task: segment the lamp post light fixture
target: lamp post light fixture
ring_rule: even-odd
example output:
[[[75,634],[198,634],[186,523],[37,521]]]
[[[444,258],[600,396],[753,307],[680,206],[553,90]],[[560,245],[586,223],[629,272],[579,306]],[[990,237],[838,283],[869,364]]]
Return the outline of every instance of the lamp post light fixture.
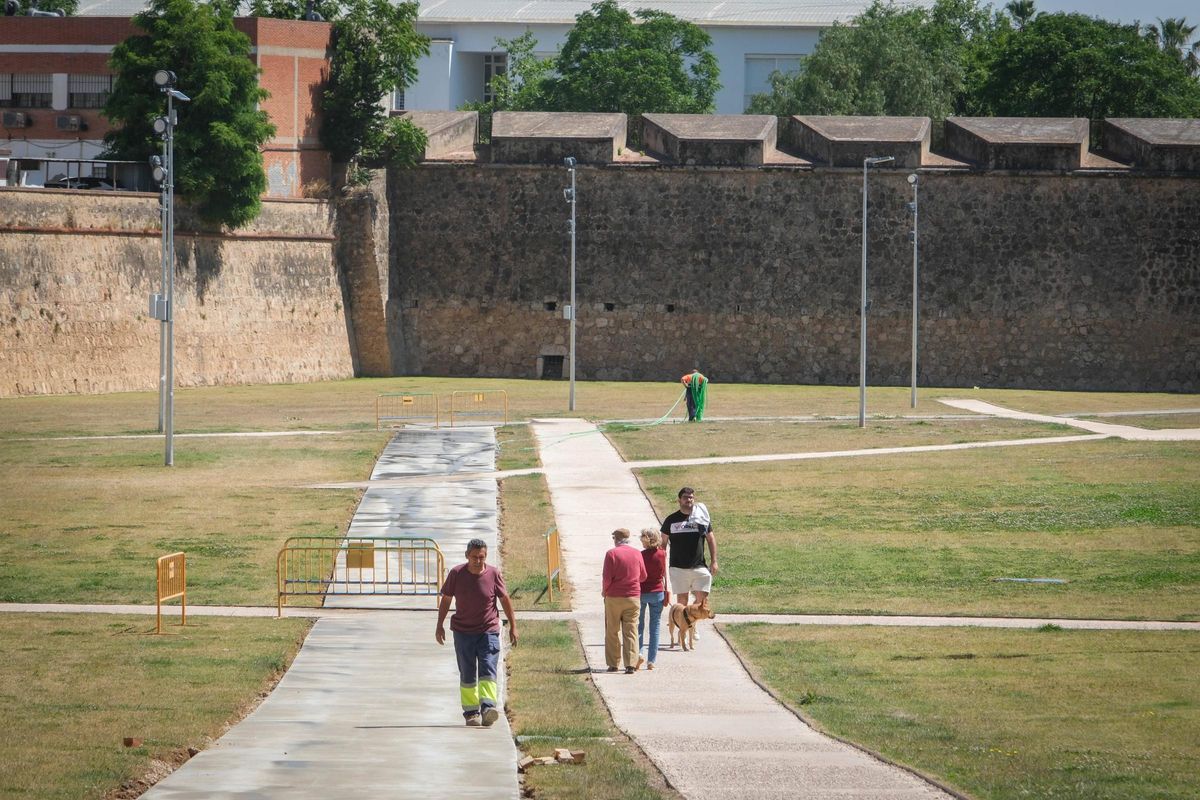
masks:
[[[571,186],[564,190],[564,196],[570,204],[570,289],[569,303],[565,313],[570,321],[569,332],[569,411],[575,411],[576,336],[576,173],[576,158],[567,156],[563,161],[570,174]]]
[[[869,167],[894,161],[892,156],[866,157],[863,162],[862,215],[862,247],[860,311],[860,375],[859,398],[859,428],[865,427],[866,389],[866,368],[867,348],[866,343],[868,302],[867,297],[868,215],[868,173]]]
[[[163,139],[163,157],[151,157],[152,175],[162,186],[160,217],[162,224],[162,292],[150,298],[152,317],[161,321],[159,429],[165,434],[165,466],[173,466],[173,419],[174,397],[173,361],[174,351],[173,330],[174,177],[173,171],[174,131],[177,122],[174,101],[189,102],[191,98],[174,88],[177,76],[171,70],[157,70],[152,81],[167,98],[167,114],[154,120],[152,129]]]
[[[915,172],[906,177],[913,190],[912,200],[907,207],[912,216],[912,229],[909,233],[909,238],[912,244],[913,251],[912,272],[912,325],[911,358],[911,408],[915,409],[917,405],[918,328],[919,301],[918,296],[918,200],[919,178]]]

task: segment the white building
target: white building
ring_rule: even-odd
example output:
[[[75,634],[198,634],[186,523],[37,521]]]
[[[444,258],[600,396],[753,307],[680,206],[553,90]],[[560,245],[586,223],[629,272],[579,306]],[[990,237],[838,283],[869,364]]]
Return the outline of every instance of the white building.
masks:
[[[417,29],[431,38],[430,55],[420,60],[416,82],[390,99],[394,110],[455,110],[467,102],[485,99],[491,76],[507,69],[507,54],[497,48],[496,39],[511,40],[530,30],[536,38],[538,55],[553,58],[579,14],[589,10],[595,0],[421,0]],[[774,70],[795,71],[802,56],[812,52],[822,30],[837,22],[848,23],[870,5],[870,0],[802,0],[775,2],[763,0],[617,0],[630,13],[643,8],[663,11],[699,25],[711,36],[720,71],[721,90],[716,95],[716,114],[742,114],[753,94],[769,91],[769,76]],[[146,7],[147,0],[81,0],[77,14],[84,16],[130,16]],[[925,0],[900,0],[908,4]]]
[[[453,110],[465,103],[484,99],[491,76],[507,68],[507,55],[496,47],[496,39],[512,40],[529,30],[537,40],[536,53],[547,58],[555,55],[578,15],[591,8],[591,0],[421,0],[417,28],[432,39],[429,56],[420,60],[416,82],[393,98],[394,110]],[[846,2],[742,0],[619,0],[619,5],[632,13],[643,8],[664,11],[701,26],[712,38],[712,51],[719,61],[721,89],[716,96],[716,114],[742,114],[753,94],[769,91],[769,75],[774,71],[795,71],[801,56],[812,53],[821,31],[837,21],[847,23],[869,6],[868,0]]]

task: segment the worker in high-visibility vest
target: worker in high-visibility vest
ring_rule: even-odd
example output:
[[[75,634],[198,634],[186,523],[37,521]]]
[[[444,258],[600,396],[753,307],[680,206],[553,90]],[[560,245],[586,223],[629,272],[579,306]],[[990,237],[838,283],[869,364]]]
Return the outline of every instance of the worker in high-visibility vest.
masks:
[[[681,381],[685,388],[685,395],[689,421],[702,421],[706,402],[706,395],[708,379],[696,369],[690,373],[682,376]]]

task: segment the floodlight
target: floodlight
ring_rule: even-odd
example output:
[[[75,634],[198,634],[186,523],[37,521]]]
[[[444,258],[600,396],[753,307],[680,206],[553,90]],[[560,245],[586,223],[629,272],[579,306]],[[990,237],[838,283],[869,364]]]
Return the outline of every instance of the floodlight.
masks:
[[[156,117],[152,124],[153,129],[156,134],[162,135],[166,133],[169,126],[168,118],[164,117]]]
[[[175,99],[184,102],[190,102],[191,98],[179,91],[174,89],[169,89],[165,92]]]
[[[574,168],[576,165],[576,159],[573,157],[565,157],[564,160],[564,165],[569,168]]]
[[[160,164],[154,166],[152,170],[152,175],[155,181],[159,183],[164,183],[168,175],[166,168]]]
[[[169,70],[158,70],[154,73],[153,80],[155,85],[162,89],[166,90],[175,85],[177,79],[175,73]]]
[[[914,173],[907,176],[907,182],[910,184],[915,185],[919,177]]]
[[[864,164],[869,165],[876,165],[894,161],[894,157],[890,156],[884,156],[882,157],[868,157],[864,160]]]

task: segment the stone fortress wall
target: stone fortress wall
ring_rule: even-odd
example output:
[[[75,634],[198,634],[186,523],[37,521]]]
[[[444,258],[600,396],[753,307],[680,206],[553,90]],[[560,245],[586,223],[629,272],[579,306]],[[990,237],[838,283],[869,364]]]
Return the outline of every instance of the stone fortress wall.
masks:
[[[158,390],[160,323],[149,317],[148,295],[161,291],[158,197],[146,194],[0,189],[0,396]],[[327,204],[310,201],[265,201],[263,214],[247,229],[231,235],[186,233],[197,228],[180,209],[175,244],[175,374],[179,386],[306,381],[350,377],[355,373],[341,280],[334,263],[331,215]]]
[[[1200,121],[1182,121],[1164,134],[1146,121],[1114,121],[1104,154],[1091,152],[1077,121],[949,120],[946,140],[959,143],[948,153],[929,152],[929,120],[826,118],[694,117],[647,115],[644,139],[660,151],[630,152],[621,115],[512,115],[495,127],[491,146],[476,146],[473,116],[444,111],[414,117],[431,134],[425,165],[379,175],[371,188],[330,203],[269,201],[254,226],[231,234],[198,233],[181,211],[176,242],[176,373],[179,385],[307,381],[361,375],[541,376],[567,370],[568,231],[564,156],[578,153],[578,378],[670,381],[696,366],[718,381],[857,384],[863,156],[894,155],[897,161],[871,171],[868,379],[872,385],[907,385],[911,328],[910,172],[920,176],[921,385],[1200,391]],[[0,188],[0,395],[149,390],[157,387],[159,323],[147,317],[147,296],[160,288],[157,196]]]
[[[577,171],[577,377],[598,379],[669,380],[696,366],[718,381],[854,384],[858,381],[863,156],[894,154],[901,168],[874,168],[870,177],[868,379],[873,384],[907,385],[910,373],[912,270],[910,171],[919,174],[920,248],[919,380],[922,385],[1200,391],[1200,161],[1179,172],[1180,153],[1200,153],[1200,120],[1164,145],[1142,130],[1143,164],[1122,163],[1088,151],[1086,120],[950,120],[948,136],[962,143],[958,152],[930,155],[928,119],[794,118],[777,142],[772,118],[647,116],[645,140],[659,142],[660,151],[593,159]],[[526,134],[547,139],[525,149],[537,163],[517,164],[509,144],[491,164],[444,155],[439,163],[391,175],[392,240],[389,330],[404,342],[405,372],[429,375],[539,376],[549,356],[567,355],[568,213],[562,192],[570,177],[560,161],[578,138],[592,154],[594,137],[614,127],[606,122],[588,131],[564,124],[557,140],[542,114]],[[1166,151],[1172,170],[1147,159]],[[1123,131],[1111,131],[1106,140],[1116,146]]]

